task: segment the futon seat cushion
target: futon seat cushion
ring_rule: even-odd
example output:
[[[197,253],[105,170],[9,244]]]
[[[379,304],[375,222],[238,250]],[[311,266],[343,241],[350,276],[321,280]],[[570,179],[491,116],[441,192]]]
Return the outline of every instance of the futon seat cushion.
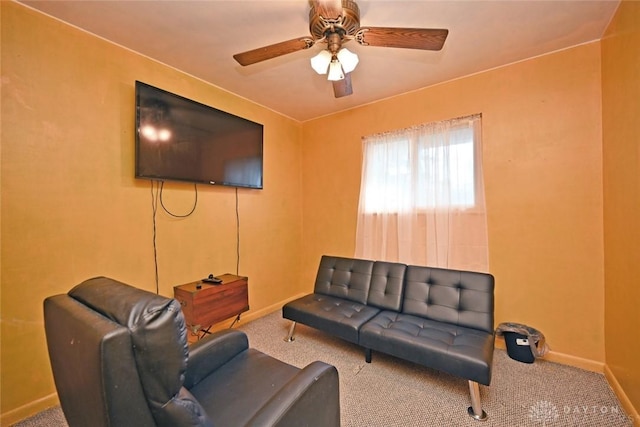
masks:
[[[491,378],[491,365],[493,354],[493,334],[475,329],[390,311],[382,311],[360,329],[360,344],[367,349],[374,349],[409,361],[489,386]]]
[[[283,317],[323,331],[353,343],[358,343],[359,330],[362,325],[376,315],[381,310],[361,303],[327,295],[314,293],[290,302],[283,306]]]

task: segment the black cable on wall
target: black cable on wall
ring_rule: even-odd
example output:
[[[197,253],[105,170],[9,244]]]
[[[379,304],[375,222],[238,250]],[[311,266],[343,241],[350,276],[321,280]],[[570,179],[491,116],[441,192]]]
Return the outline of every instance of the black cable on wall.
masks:
[[[176,214],[168,210],[165,205],[162,198],[164,181],[159,181],[151,180],[151,188],[152,226],[152,240],[154,259],[154,272],[156,289],[156,293],[159,294],[159,272],[157,252],[157,215],[158,205],[162,206],[163,210],[172,217],[179,218],[186,218],[193,214],[197,206],[198,200],[197,184],[194,182],[194,190],[195,194],[193,206],[189,212],[185,214]],[[235,191],[235,205],[236,227],[236,275],[239,275],[240,255],[240,226],[238,189],[236,186]]]
[[[235,191],[235,198],[236,204],[235,202],[236,222],[236,275],[239,275],[240,253],[240,233],[239,212],[238,193],[238,189],[236,186]]]
[[[159,278],[158,269],[157,248],[156,241],[157,231],[156,222],[156,218],[158,203],[158,195],[159,193],[157,187],[155,190],[155,195],[154,193],[155,181],[151,180],[151,191],[152,213],[152,220],[153,228],[152,239],[153,243],[154,263],[155,281],[156,289],[156,293],[159,294]]]
[[[197,205],[198,199],[197,185],[195,182],[194,184],[195,200],[192,209],[188,213],[184,214],[175,214],[169,211],[164,205],[162,196],[163,192],[163,186],[164,182],[162,180],[160,183],[160,202],[163,209],[166,213],[173,217],[180,218],[185,218],[190,216],[195,210]]]

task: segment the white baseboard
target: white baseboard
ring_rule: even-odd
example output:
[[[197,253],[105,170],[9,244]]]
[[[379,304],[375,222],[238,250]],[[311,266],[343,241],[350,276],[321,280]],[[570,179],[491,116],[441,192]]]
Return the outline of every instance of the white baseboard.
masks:
[[[604,370],[604,374],[609,384],[620,401],[621,404],[626,413],[629,415],[632,421],[636,426],[640,426],[640,414],[637,409],[636,409],[613,373],[607,365],[605,365]]]
[[[273,312],[280,310],[282,306],[289,302],[308,294],[302,293],[255,311],[251,310],[247,312],[242,314],[240,322],[245,323],[252,321],[267,315]],[[229,328],[229,327],[234,321],[234,319],[229,319],[211,327],[209,331],[212,332]]]
[[[544,360],[562,364],[579,368],[598,373],[604,373],[604,363],[558,352],[551,350],[542,358]],[[495,347],[506,351],[506,346],[503,339],[496,339],[495,343]]]
[[[60,404],[57,393],[53,393],[40,399],[30,402],[27,404],[7,412],[0,415],[0,426],[9,426],[29,417],[37,413]]]
[[[631,418],[635,425],[640,426],[640,415],[626,394],[613,373],[605,363],[557,352],[549,351],[543,359],[549,361],[604,374],[607,381],[620,401],[625,411]],[[11,425],[39,412],[59,404],[57,392],[0,415],[0,425]],[[241,322],[250,322],[280,309],[288,302],[301,297],[306,294],[300,294],[255,311],[249,311],[241,316]],[[228,328],[232,324],[233,318],[211,327],[211,332]],[[497,339],[495,343],[496,348],[506,350],[504,340]]]
[[[615,376],[606,363],[596,361],[553,351],[549,351],[542,359],[561,364],[575,367],[598,373],[604,374],[607,381],[616,395],[625,412],[629,415],[635,426],[640,426],[640,415],[638,411],[634,406],[617,380]],[[497,339],[495,347],[501,349],[506,350],[506,346],[503,339]]]
[[[544,357],[544,360],[550,361],[583,369],[594,372],[600,373],[604,373],[605,363],[596,361],[567,354],[557,352],[553,351],[549,351]]]

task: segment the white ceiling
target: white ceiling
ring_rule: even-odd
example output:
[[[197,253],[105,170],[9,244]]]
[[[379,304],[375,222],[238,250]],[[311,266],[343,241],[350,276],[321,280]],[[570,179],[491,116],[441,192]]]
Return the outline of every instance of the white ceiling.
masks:
[[[578,0],[546,1],[502,0],[440,1],[424,0],[402,1],[359,0],[361,26],[392,27],[447,28],[449,35],[442,50],[437,52],[419,50],[360,46],[353,40],[345,46],[359,55],[360,61],[352,75],[353,95],[338,99],[334,97],[331,83],[311,69],[309,59],[327,45],[318,44],[312,48],[245,67],[241,66],[232,58],[233,54],[302,36],[308,36],[308,0],[245,0],[225,1],[221,0],[187,1],[75,0],[37,1],[21,0],[20,2],[94,34],[176,68],[297,120],[303,121],[372,102],[399,94],[601,38],[618,5],[620,0]]]

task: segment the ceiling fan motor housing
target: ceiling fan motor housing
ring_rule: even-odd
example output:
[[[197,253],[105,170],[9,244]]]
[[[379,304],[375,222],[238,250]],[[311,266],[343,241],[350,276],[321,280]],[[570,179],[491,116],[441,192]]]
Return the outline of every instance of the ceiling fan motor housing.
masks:
[[[312,36],[316,41],[324,38],[331,33],[339,33],[341,37],[347,36],[351,39],[355,36],[360,27],[360,13],[359,8],[353,0],[342,0],[342,12],[339,16],[329,17],[322,16],[316,9],[312,1],[309,16],[309,29]]]

